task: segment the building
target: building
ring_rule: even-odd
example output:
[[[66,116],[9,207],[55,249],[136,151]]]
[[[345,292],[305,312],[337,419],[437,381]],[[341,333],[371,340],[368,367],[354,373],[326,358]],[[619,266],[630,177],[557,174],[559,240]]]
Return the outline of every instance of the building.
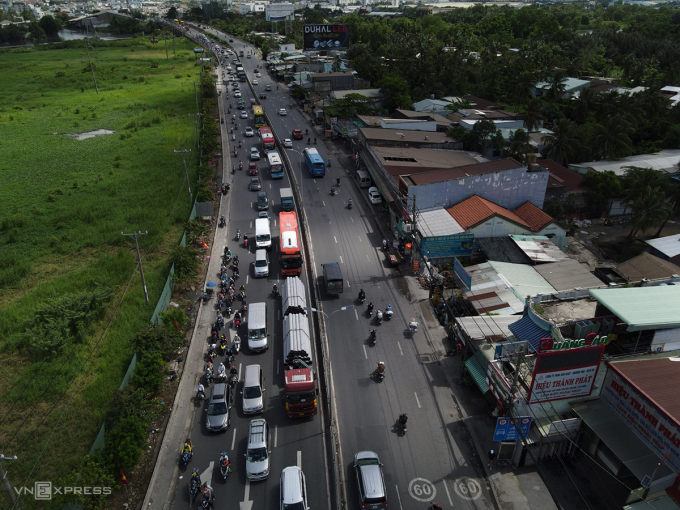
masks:
[[[326,93],[338,90],[350,90],[354,89],[355,83],[355,75],[351,72],[334,72],[330,73],[319,73],[311,74],[309,78],[312,84],[312,89],[317,92]]]
[[[480,237],[475,239],[477,245],[488,261],[495,261],[522,264],[535,264],[561,261],[569,258],[558,246],[545,236],[509,235],[505,237]]]
[[[680,103],[680,87],[674,86],[665,86],[660,89],[660,94],[663,95],[669,99],[671,103],[670,108],[674,107]]]
[[[430,99],[426,99],[415,103],[412,105],[413,109],[417,112],[437,112],[441,115],[445,116],[453,112],[454,108],[453,104],[447,101],[443,100]]]
[[[579,173],[584,174],[590,171],[602,172],[607,171],[613,171],[616,175],[621,176],[625,174],[627,168],[632,166],[644,168],[652,168],[670,174],[676,172],[678,163],[680,163],[680,149],[668,149],[655,153],[632,156],[615,161],[607,161],[609,160],[587,162],[575,164],[570,164],[569,168]]]
[[[423,112],[416,112],[408,110],[398,109],[394,112],[393,119],[402,119],[421,120],[435,123],[437,131],[444,132],[451,128],[454,123],[446,117],[435,113]]]
[[[126,14],[118,13],[117,11],[107,10],[93,14],[77,17],[69,20],[69,27],[82,29],[87,27],[108,26],[111,22],[114,16],[123,17],[131,19],[133,18]]]
[[[576,94],[582,90],[590,87],[590,81],[569,77],[564,80],[564,89],[560,96],[561,99],[566,99]],[[552,82],[539,82],[532,88],[531,92],[533,96],[538,97],[544,96],[552,86]]]
[[[265,5],[265,13],[266,21],[279,21],[290,20],[294,19],[294,5],[291,3],[274,3]]]
[[[654,255],[664,260],[671,262],[671,263],[680,265],[680,234],[676,235],[648,240],[644,242],[650,246],[650,252]]]
[[[666,260],[645,252],[614,267],[610,267],[596,268],[595,273],[599,277],[605,281],[612,283],[626,282],[631,283],[639,283],[645,281],[665,280],[676,276],[680,276],[680,267]]]
[[[542,159],[537,162],[538,165],[549,171],[550,175],[548,181],[546,192],[546,202],[555,201],[562,203],[567,201],[572,202],[574,208],[580,208],[585,206],[584,193],[588,190],[584,187],[581,187],[581,182],[585,176],[567,168],[551,159]]]

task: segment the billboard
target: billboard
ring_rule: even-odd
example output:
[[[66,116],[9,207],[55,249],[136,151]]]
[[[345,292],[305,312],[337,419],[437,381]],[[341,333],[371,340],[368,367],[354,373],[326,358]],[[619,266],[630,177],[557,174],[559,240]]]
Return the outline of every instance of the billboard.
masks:
[[[502,418],[497,418],[497,422],[494,434],[493,441],[507,441],[520,440],[527,437],[531,426],[532,421],[531,417],[510,418],[504,417]]]
[[[307,24],[303,26],[303,47],[304,51],[349,50],[349,26],[345,24]]]
[[[558,352],[542,352],[537,355],[530,391],[527,399],[529,403],[536,403],[571,398],[576,398],[590,395],[604,350],[604,345]]]
[[[431,258],[448,258],[456,256],[462,256],[471,255],[474,241],[474,234],[454,234],[447,236],[425,237],[422,239],[421,246],[422,253]]]

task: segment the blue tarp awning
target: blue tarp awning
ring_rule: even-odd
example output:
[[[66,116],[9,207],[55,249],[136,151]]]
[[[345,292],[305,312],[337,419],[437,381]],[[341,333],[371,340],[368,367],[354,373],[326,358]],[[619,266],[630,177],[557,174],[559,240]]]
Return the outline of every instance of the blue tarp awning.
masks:
[[[538,350],[539,343],[542,338],[550,337],[550,333],[536,325],[529,316],[524,316],[522,319],[509,325],[508,327],[518,340],[527,342],[529,347],[529,351],[534,352]]]

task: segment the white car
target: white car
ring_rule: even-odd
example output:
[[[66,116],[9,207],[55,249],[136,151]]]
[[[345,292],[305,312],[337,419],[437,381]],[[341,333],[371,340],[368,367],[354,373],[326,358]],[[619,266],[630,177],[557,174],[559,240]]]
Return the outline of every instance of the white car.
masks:
[[[260,155],[259,151],[256,147],[252,147],[250,153],[250,159],[253,160],[260,160]]]
[[[252,82],[253,85],[258,85],[259,83],[257,79],[254,79]]]
[[[382,198],[379,192],[377,187],[370,187],[368,190],[368,195],[369,201],[373,204],[378,204],[382,203]]]
[[[246,127],[245,130],[245,136],[248,137],[252,137],[254,136],[254,132],[252,128],[250,127]]]
[[[246,111],[244,109],[242,112],[241,110],[240,118],[243,119],[247,119],[248,117],[248,115]]]
[[[291,140],[289,139],[284,139],[283,144],[284,147],[287,148],[292,148],[293,146],[293,144]]]
[[[287,114],[287,113],[286,109],[282,108],[279,111],[279,115],[282,116],[286,116]]]
[[[306,484],[305,476],[301,468],[296,466],[283,468],[280,481],[280,510],[294,509],[305,510],[309,508],[307,503]]]
[[[259,78],[261,77],[261,73],[257,72],[259,73],[255,73],[255,77]]]
[[[237,91],[234,91],[234,97],[238,98],[242,97],[242,95],[240,91],[239,90],[235,90]]]

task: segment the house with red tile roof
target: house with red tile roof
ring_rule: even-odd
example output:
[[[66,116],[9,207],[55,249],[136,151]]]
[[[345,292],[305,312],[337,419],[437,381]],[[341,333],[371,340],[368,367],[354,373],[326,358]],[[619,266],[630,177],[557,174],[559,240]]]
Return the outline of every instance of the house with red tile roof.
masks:
[[[550,216],[528,201],[512,210],[507,209],[477,195],[473,196],[451,207],[447,211],[460,226],[469,234],[474,234],[475,238],[502,237],[510,235],[536,235],[548,237],[557,245],[564,249],[567,243],[566,230]]]

